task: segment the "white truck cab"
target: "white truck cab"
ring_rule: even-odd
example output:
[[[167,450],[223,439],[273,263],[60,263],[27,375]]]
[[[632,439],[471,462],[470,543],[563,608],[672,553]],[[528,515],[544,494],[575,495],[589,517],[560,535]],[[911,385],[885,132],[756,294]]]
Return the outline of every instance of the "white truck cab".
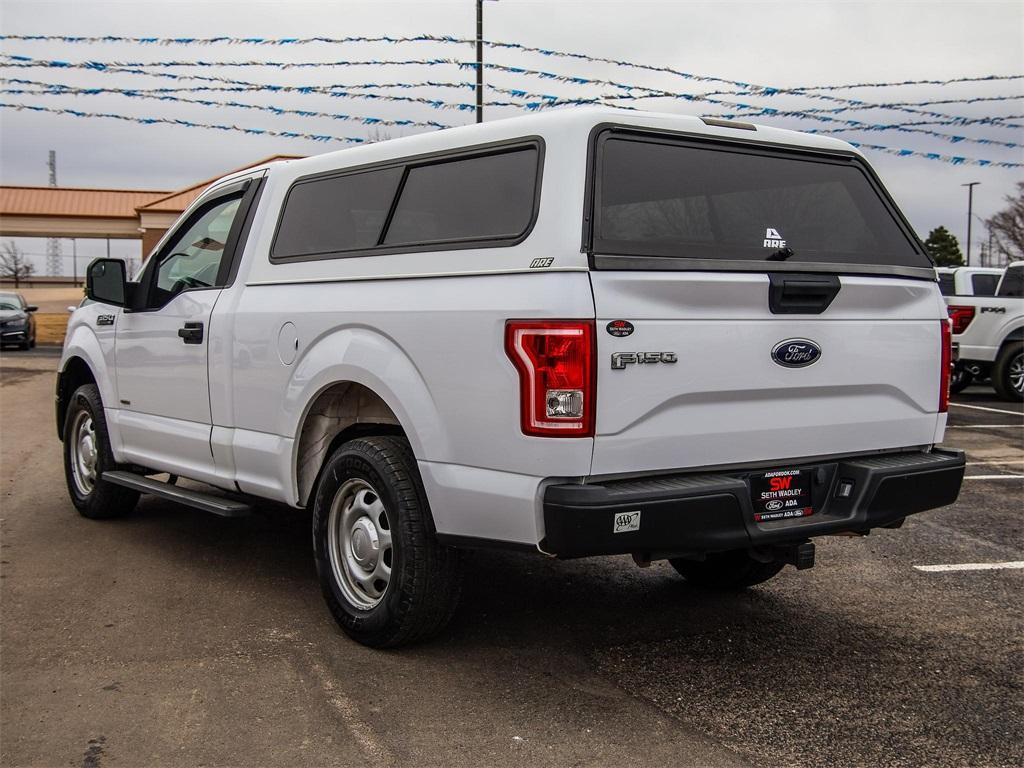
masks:
[[[514,546],[557,558],[629,553],[641,564],[665,558],[694,585],[741,588],[772,578],[786,564],[813,565],[813,537],[899,526],[906,516],[955,501],[964,471],[963,453],[937,449],[945,428],[949,373],[949,323],[929,256],[862,156],[843,141],[743,123],[611,109],[576,109],[428,133],[244,171],[212,184],[158,244],[135,283],[126,281],[123,262],[100,258],[88,268],[89,303],[73,313],[60,366],[56,410],[72,502],[89,518],[126,514],[146,492],[226,515],[246,514],[253,498],[272,499],[311,512],[316,562],[327,604],[342,627],[358,641],[378,647],[412,642],[438,632],[456,607],[461,549]]]

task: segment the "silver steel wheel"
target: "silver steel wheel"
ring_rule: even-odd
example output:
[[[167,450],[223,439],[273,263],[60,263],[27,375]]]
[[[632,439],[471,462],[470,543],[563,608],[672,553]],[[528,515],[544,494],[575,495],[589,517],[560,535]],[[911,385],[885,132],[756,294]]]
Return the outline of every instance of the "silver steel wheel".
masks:
[[[383,598],[390,582],[393,560],[391,527],[386,510],[379,495],[365,479],[353,478],[343,484],[332,501],[327,528],[329,557],[335,580],[349,602],[359,609],[368,610],[378,605]]]
[[[1009,366],[1008,375],[1011,387],[1018,393],[1024,393],[1024,353],[1021,353],[1012,359]]]
[[[93,491],[97,477],[97,470],[99,449],[93,419],[88,411],[82,410],[76,414],[71,433],[71,441],[70,445],[72,473],[76,488],[81,496],[87,496]]]

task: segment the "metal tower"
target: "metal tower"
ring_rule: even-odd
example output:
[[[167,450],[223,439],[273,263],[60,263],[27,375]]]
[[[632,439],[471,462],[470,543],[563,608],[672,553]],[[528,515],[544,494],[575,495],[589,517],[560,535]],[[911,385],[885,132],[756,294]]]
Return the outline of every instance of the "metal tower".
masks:
[[[48,238],[46,249],[46,273],[50,276],[61,276],[63,269],[61,243],[58,238]],[[56,162],[56,152],[50,149],[48,158],[49,178],[49,187],[57,187]]]

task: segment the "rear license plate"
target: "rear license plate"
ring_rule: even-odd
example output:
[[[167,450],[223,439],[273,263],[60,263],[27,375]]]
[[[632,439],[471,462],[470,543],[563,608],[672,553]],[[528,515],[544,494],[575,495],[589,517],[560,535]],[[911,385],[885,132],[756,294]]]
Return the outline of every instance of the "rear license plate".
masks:
[[[814,513],[811,495],[812,474],[810,470],[789,469],[768,471],[750,476],[751,497],[755,522],[764,522],[810,516]]]

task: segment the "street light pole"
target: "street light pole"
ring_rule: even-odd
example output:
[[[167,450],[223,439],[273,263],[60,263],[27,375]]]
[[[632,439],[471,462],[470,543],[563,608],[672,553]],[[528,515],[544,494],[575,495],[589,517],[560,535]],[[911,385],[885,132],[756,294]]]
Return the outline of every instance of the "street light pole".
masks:
[[[967,266],[971,265],[970,257],[971,251],[971,232],[973,212],[972,213],[973,197],[973,187],[980,184],[980,182],[972,182],[960,185],[968,187],[969,193],[968,207],[967,228],[966,261]]]
[[[483,123],[483,0],[476,0],[476,123]]]

